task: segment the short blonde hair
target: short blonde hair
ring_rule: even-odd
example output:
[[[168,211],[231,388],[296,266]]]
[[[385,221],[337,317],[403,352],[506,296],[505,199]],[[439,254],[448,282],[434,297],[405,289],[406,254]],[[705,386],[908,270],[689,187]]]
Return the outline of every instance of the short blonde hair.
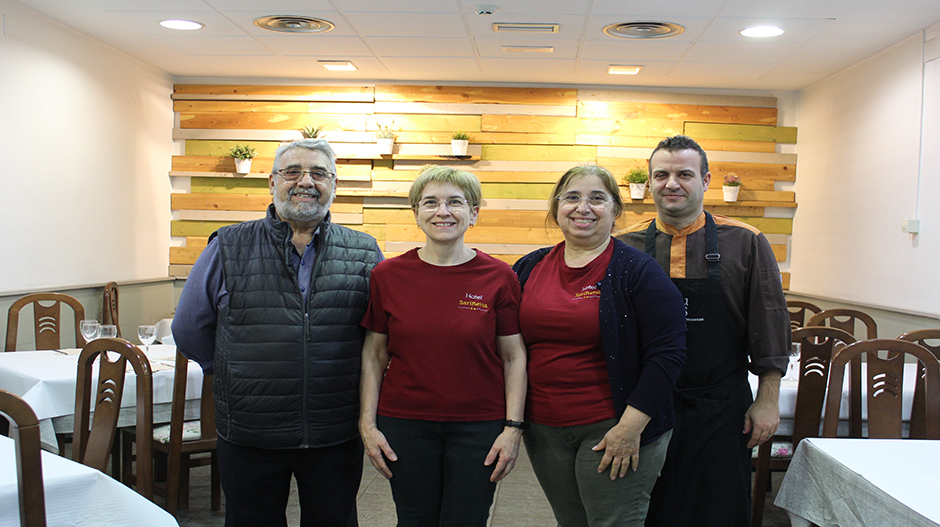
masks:
[[[446,166],[434,165],[429,165],[422,168],[409,191],[409,202],[412,209],[416,209],[421,198],[424,188],[431,182],[451,184],[461,189],[471,208],[480,206],[482,199],[482,190],[481,185],[477,177],[469,172]]]
[[[618,220],[623,211],[624,207],[618,184],[612,174],[604,167],[597,165],[580,165],[570,169],[556,182],[549,200],[549,206],[546,221],[558,225],[557,217],[559,206],[558,199],[573,180],[592,175],[599,177],[613,200],[614,208],[614,220]]]

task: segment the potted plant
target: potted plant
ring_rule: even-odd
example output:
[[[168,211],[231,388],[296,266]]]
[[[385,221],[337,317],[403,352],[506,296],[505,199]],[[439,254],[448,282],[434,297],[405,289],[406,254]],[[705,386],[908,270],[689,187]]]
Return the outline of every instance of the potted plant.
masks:
[[[393,152],[394,144],[397,134],[391,129],[391,125],[383,126],[381,124],[377,124],[378,130],[375,134],[376,141],[380,155],[391,155]]]
[[[323,129],[323,125],[315,124],[310,124],[300,128],[299,130],[304,138],[312,139],[313,138],[317,138],[319,134]]]
[[[629,185],[631,199],[637,200],[641,200],[645,198],[646,188],[648,180],[648,173],[646,168],[642,167],[632,167],[623,178]]]
[[[452,152],[454,156],[466,156],[469,142],[469,134],[462,131],[455,131],[452,135],[451,145],[452,147]]]
[[[723,198],[725,202],[733,202],[737,201],[738,194],[741,187],[741,182],[739,177],[732,172],[730,172],[724,176],[722,188],[723,192]]]
[[[257,152],[249,145],[236,145],[235,147],[231,148],[229,152],[230,156],[234,158],[236,167],[236,173],[242,174],[246,174],[250,172],[252,158],[256,156]]]

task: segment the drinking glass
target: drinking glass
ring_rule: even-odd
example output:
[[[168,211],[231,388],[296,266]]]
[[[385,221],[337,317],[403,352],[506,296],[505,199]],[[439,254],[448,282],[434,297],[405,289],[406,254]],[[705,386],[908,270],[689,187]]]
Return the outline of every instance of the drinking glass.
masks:
[[[86,343],[86,344],[99,337],[100,325],[98,321],[93,319],[83,319],[80,323],[80,331]]]
[[[138,328],[138,336],[141,343],[145,345],[145,352],[149,352],[149,346],[155,341],[156,337],[156,325],[140,325]]]
[[[100,325],[100,329],[99,338],[115,338],[117,335],[117,329],[116,325]]]

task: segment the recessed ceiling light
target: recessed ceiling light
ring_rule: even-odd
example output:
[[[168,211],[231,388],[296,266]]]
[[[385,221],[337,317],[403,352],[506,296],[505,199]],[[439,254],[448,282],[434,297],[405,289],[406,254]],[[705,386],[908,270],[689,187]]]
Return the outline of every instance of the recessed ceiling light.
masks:
[[[608,74],[617,75],[637,75],[643,66],[634,66],[614,65],[610,65],[607,71]]]
[[[559,30],[559,24],[547,23],[493,23],[492,26],[493,30],[497,32],[525,32],[548,33],[557,33]]]
[[[350,61],[321,60],[317,62],[322,65],[326,69],[332,71],[356,71],[358,68]]]
[[[180,30],[185,30],[189,31],[202,29],[206,26],[199,22],[195,21],[176,19],[170,19],[168,20],[164,20],[159,23],[161,26],[169,29]]]
[[[553,53],[553,46],[502,46],[502,51],[509,52],[534,52],[549,53]]]
[[[273,31],[299,33],[314,33],[327,32],[334,29],[335,25],[328,21],[311,17],[288,15],[275,15],[258,18],[254,22],[255,25],[261,28]]]
[[[775,37],[785,33],[781,28],[773,26],[766,25],[764,26],[757,26],[744,29],[739,32],[742,36],[756,38],[760,38]]]

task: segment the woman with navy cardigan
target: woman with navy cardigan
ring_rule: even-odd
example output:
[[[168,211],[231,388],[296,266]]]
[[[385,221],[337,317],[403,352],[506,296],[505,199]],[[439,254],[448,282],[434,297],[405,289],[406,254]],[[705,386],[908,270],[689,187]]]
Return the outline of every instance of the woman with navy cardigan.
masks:
[[[604,167],[582,165],[568,171],[555,185],[549,204],[549,219],[560,227],[565,241],[526,255],[513,266],[523,287],[519,318],[522,334],[528,348],[528,386],[525,418],[530,427],[523,438],[534,470],[561,527],[642,526],[646,516],[650,492],[660,472],[674,425],[673,388],[685,360],[685,320],[683,299],[657,261],[611,237],[612,227],[624,208],[615,179]]]

